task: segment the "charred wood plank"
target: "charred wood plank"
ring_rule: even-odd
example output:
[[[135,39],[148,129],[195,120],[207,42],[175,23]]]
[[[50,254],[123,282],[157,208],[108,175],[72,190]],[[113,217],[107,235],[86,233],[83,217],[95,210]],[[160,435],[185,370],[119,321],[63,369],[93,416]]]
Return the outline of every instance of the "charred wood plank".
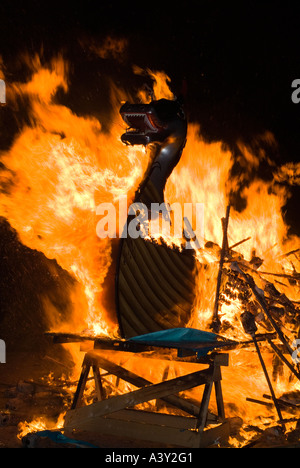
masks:
[[[140,389],[124,394],[115,396],[105,400],[96,402],[87,406],[71,410],[66,414],[65,427],[75,427],[79,424],[84,422],[88,418],[97,418],[123,409],[132,407],[138,404],[154,399],[164,398],[200,385],[206,384],[210,382],[214,381],[215,377],[209,369],[199,371],[180,377],[156,384],[150,385]]]
[[[150,381],[116,364],[107,359],[104,358],[95,351],[89,353],[89,361],[93,368],[99,367],[105,370],[110,374],[112,374],[133,385],[137,387],[144,387],[148,385],[153,385],[153,382]],[[190,415],[197,416],[199,412],[199,408],[195,404],[191,402],[187,399],[175,395],[171,395],[160,399],[164,402],[185,412]],[[225,364],[225,360],[221,360],[221,364]],[[217,360],[216,364],[218,364],[218,358]],[[74,409],[74,405],[71,407]],[[78,397],[77,400],[78,403]]]
[[[213,314],[212,328],[215,332],[219,332],[220,328],[220,320],[218,315],[219,303],[220,288],[221,286],[222,272],[226,254],[228,251],[228,240],[227,233],[229,220],[230,208],[229,204],[226,209],[226,214],[225,218],[222,218],[223,238],[221,252],[220,256],[219,269],[218,273],[216,291],[214,307]]]

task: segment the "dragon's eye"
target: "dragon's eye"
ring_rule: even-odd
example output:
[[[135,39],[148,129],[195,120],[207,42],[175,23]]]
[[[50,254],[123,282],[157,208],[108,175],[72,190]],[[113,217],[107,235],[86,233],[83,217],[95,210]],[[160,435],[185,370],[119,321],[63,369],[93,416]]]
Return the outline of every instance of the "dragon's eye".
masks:
[[[159,121],[155,116],[155,115],[151,113],[147,113],[147,117],[150,123],[154,128],[159,129],[163,128],[163,127]]]

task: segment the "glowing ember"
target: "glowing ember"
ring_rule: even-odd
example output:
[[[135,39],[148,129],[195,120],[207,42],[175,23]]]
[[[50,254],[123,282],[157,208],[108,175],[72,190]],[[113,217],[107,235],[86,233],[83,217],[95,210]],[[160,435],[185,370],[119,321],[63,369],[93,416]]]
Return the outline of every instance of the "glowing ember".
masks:
[[[64,414],[61,414],[57,422],[49,421],[45,418],[41,417],[34,419],[30,422],[25,421],[18,424],[18,438],[21,439],[27,435],[27,434],[45,430],[58,429],[63,427]]]

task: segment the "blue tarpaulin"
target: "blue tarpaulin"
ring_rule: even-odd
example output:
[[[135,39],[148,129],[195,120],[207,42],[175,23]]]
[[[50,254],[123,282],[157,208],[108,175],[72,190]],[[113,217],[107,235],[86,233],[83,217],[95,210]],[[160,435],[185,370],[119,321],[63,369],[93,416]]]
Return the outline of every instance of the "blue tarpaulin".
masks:
[[[45,430],[40,431],[29,434],[23,438],[23,443],[25,447],[34,448],[37,440],[40,438],[48,438],[52,441],[58,444],[70,444],[78,448],[98,448],[98,447],[85,441],[77,440],[69,438],[64,435],[59,431]]]
[[[136,336],[129,339],[128,341],[148,345],[148,346],[167,347],[181,349],[187,349],[195,351],[199,355],[205,355],[214,348],[214,345],[203,347],[203,344],[208,344],[217,340],[217,335],[213,333],[191,328],[173,328],[147,334]]]

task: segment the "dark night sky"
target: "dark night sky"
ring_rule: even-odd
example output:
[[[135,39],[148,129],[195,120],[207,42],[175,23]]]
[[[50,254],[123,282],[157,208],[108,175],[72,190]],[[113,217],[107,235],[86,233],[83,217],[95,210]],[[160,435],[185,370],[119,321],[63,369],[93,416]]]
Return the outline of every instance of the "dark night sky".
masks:
[[[186,104],[189,120],[200,122],[203,136],[209,140],[222,140],[234,151],[236,139],[241,139],[251,145],[253,137],[268,130],[274,134],[279,146],[270,155],[277,165],[290,161],[298,161],[300,149],[299,130],[300,104],[294,104],[291,99],[293,79],[300,77],[299,43],[300,35],[295,3],[289,2],[216,2],[208,1],[166,2],[119,2],[106,1],[62,2],[14,1],[2,0],[0,6],[0,48],[6,79],[12,81],[26,79],[26,71],[19,58],[24,51],[30,54],[40,53],[45,62],[61,51],[71,64],[70,89],[68,95],[60,97],[74,111],[80,114],[93,114],[97,116],[109,109],[105,91],[108,87],[108,77],[113,79],[116,84],[131,91],[137,89],[145,78],[134,75],[132,65],[165,71],[172,79],[172,90],[178,95],[182,87],[183,79],[187,86]],[[107,35],[128,40],[128,45],[122,61],[92,59],[88,49],[83,44],[95,43],[100,45]],[[0,130],[2,148],[9,145],[14,132],[18,130],[13,116],[6,110]],[[288,208],[289,224],[300,230],[296,207],[299,196],[299,188],[294,186],[292,199]],[[269,177],[268,167],[260,167],[259,177]]]
[[[114,64],[109,71],[116,74],[120,82],[128,80],[132,64],[165,70],[171,77],[173,84],[179,86],[184,77],[187,81],[192,118],[200,120],[208,134],[213,127],[212,138],[231,138],[267,129],[272,130],[294,159],[292,152],[293,145],[298,146],[297,128],[300,110],[291,101],[291,81],[300,76],[299,45],[300,34],[297,15],[291,3],[238,2],[233,7],[230,2],[205,2],[201,1],[175,2],[167,12],[148,3],[86,1],[82,2],[21,2],[2,0],[1,5],[0,51],[4,64],[9,70],[19,53],[25,50],[32,54],[42,49],[46,58],[61,50],[79,67],[84,63],[85,55],[78,42],[83,38],[91,38],[99,41],[108,34],[128,38],[129,46],[122,66]],[[79,72],[88,90],[89,70],[88,66],[84,73],[76,68],[74,74]],[[102,64],[105,74],[107,65]]]

